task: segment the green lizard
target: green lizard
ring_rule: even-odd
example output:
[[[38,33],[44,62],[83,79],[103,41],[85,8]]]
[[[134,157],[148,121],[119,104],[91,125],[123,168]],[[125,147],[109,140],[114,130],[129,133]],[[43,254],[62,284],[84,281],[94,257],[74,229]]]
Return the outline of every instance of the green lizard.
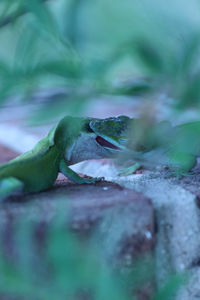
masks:
[[[103,178],[82,178],[67,166],[87,159],[111,157],[120,150],[125,149],[124,143],[126,142],[125,133],[130,119],[124,116],[120,116],[115,118],[100,119],[86,118],[75,118],[68,116],[62,119],[55,128],[52,128],[47,136],[37,143],[33,149],[0,166],[0,199],[4,199],[9,196],[18,192],[26,192],[31,193],[43,191],[51,187],[55,181],[59,172],[63,173],[66,177],[79,184],[88,183],[93,183]]]

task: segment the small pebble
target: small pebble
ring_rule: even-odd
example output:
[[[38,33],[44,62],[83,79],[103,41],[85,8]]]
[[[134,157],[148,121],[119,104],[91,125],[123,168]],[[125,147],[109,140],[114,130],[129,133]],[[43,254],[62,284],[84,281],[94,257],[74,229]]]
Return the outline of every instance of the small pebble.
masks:
[[[147,231],[146,230],[145,235],[147,239],[151,239],[152,237],[152,236],[151,232]]]
[[[185,266],[182,262],[179,266],[180,270],[184,270],[185,268]]]
[[[103,187],[103,190],[108,190],[108,187]]]

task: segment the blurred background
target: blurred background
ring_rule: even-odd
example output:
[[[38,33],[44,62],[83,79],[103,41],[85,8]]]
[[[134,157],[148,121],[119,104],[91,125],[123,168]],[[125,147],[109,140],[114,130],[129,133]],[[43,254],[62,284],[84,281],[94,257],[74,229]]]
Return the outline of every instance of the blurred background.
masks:
[[[199,106],[199,21],[199,0],[183,1],[177,0],[166,3],[162,1],[155,0],[147,1],[127,0],[123,2],[116,0],[114,6],[112,1],[69,0],[23,1],[2,0],[0,6],[1,17],[0,26],[0,101],[1,107],[18,107],[21,114],[28,117],[33,123],[55,121],[65,114],[84,115],[89,115],[97,117],[103,117],[120,114],[139,115],[141,108],[161,119],[168,117],[167,108],[173,109],[173,113],[182,113],[183,109],[198,110]]]
[[[155,0],[147,1],[127,0],[123,2],[116,0],[114,6],[112,1],[70,0],[22,1],[2,0],[0,4],[0,108],[0,122],[8,121],[10,125],[28,126],[31,131],[40,135],[46,133],[49,124],[57,122],[63,115],[88,116],[103,118],[123,114],[133,117],[147,118],[152,122],[168,119],[175,125],[190,120],[198,119],[199,111],[200,78],[199,69],[199,0],[185,1],[178,0],[167,2]],[[29,147],[25,145],[18,150],[23,151],[32,147],[35,141]],[[31,125],[41,125],[36,128]]]
[[[200,102],[200,2],[196,0],[150,0],[114,0],[1,0],[0,7],[0,142],[19,153],[30,149],[41,136],[64,115],[87,116],[102,118],[124,114],[133,117],[139,118],[150,125],[162,120],[168,120],[174,125],[193,120],[199,120]],[[44,294],[36,293],[30,283],[20,287],[17,279],[19,275],[1,260],[0,265],[5,275],[3,287],[12,288],[13,294],[30,292],[29,299],[58,299],[56,290],[49,294],[46,285]],[[117,283],[113,278],[108,294],[97,294],[97,299],[127,299],[122,288],[117,295],[112,294]],[[53,250],[55,255],[62,245],[64,237],[62,232],[55,235],[51,235],[57,248]],[[62,285],[66,273],[62,269],[62,263],[58,262],[61,271],[57,284]],[[59,299],[79,299],[80,295],[66,298],[65,290]],[[102,276],[104,284],[108,279],[105,269]],[[81,299],[92,299],[90,294],[84,294]],[[67,236],[74,250],[78,246]],[[65,257],[66,252],[57,254]],[[91,261],[91,268],[97,263]],[[25,236],[23,244],[28,242]],[[102,287],[97,290],[102,292]],[[25,295],[21,299],[27,299]]]

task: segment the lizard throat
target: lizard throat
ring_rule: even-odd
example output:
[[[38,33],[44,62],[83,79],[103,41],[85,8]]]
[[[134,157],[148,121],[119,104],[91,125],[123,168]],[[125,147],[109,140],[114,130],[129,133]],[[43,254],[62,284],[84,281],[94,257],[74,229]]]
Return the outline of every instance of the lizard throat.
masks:
[[[113,149],[120,150],[119,148],[111,143],[100,136],[97,136],[96,138],[96,142],[103,147],[105,147]]]

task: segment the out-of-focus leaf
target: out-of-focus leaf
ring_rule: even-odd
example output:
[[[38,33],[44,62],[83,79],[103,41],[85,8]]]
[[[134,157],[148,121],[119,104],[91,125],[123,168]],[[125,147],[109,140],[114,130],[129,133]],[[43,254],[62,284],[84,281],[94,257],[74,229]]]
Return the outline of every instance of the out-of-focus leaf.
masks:
[[[69,1],[70,3],[68,7],[68,17],[65,25],[66,29],[65,31],[68,39],[71,44],[74,48],[77,48],[82,41],[82,37],[80,33],[80,27],[79,16],[82,6],[84,3],[84,1],[80,0],[72,0],[74,1]]]
[[[200,97],[200,73],[195,75],[190,78],[186,79],[181,83],[182,87],[180,97],[180,102],[176,104],[178,108],[189,107],[191,107],[195,105],[199,105]]]
[[[71,79],[80,77],[81,73],[81,65],[72,61],[66,60],[58,60],[56,61],[51,61],[39,64],[35,70],[37,70],[39,74],[43,74],[56,75],[66,78],[66,79],[69,78]]]
[[[146,80],[139,79],[135,79],[135,80],[125,82],[121,84],[115,88],[113,93],[119,95],[141,95],[148,93],[152,90],[152,86],[151,83]]]
[[[74,95],[69,96],[65,96],[56,100],[56,102],[54,98],[54,103],[51,103],[51,105],[49,105],[48,110],[46,105],[43,105],[37,110],[33,113],[31,118],[29,121],[31,125],[36,125],[51,121],[53,118],[53,120],[58,119],[58,120],[68,114],[78,116],[76,115],[80,115],[84,108],[86,104],[86,100],[84,96],[82,96],[74,94]]]
[[[3,79],[6,79],[7,78],[10,77],[10,70],[8,66],[9,65],[7,65],[2,61],[0,61],[0,77],[1,75]],[[6,76],[6,78],[4,77]]]
[[[55,20],[49,9],[45,2],[46,1],[37,0],[27,1],[25,0],[24,3],[25,7],[27,7],[28,11],[32,12],[35,17],[38,21],[42,27],[42,29],[45,29],[51,35],[59,35],[59,30]]]
[[[11,10],[12,10],[14,2],[13,0],[9,1],[1,1],[0,8],[1,8],[0,13],[0,23],[1,25],[1,21],[2,23],[4,19],[10,11]]]
[[[138,55],[140,59],[142,64],[153,73],[162,73],[163,67],[163,60],[161,55],[155,47],[155,45],[148,43],[149,42],[144,40],[142,41],[138,41],[137,45],[136,46],[136,52]]]
[[[194,67],[195,69],[196,67],[196,66],[200,67],[199,60],[200,40],[200,35],[199,33],[197,34],[193,34],[186,39],[186,41],[184,41],[182,48],[181,46],[180,57],[181,67],[181,71],[183,75],[188,74],[188,72],[192,72]],[[197,66],[196,64],[197,62]]]
[[[4,3],[3,4],[1,0],[0,7],[1,14],[0,17],[0,28],[2,28],[11,23],[14,23],[18,17],[22,16],[24,13],[23,0],[19,0],[15,1],[13,0],[9,0],[11,1],[4,1]]]
[[[175,299],[175,297],[178,291],[186,282],[186,276],[182,274],[178,274],[170,277],[168,281],[165,283],[164,287],[159,290],[153,299],[154,300],[171,300]]]

